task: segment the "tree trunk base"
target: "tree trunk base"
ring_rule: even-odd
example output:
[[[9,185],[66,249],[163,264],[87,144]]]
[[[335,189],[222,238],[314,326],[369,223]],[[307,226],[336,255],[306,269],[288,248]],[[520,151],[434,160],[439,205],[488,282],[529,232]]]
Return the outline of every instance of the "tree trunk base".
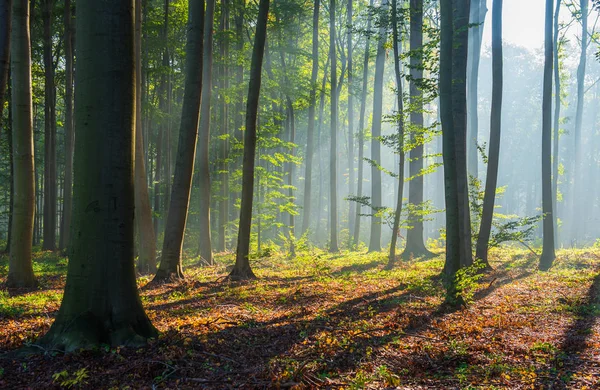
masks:
[[[156,272],[156,274],[151,283],[158,283],[178,281],[184,280],[185,276],[179,267],[176,271],[167,271],[159,268]]]
[[[41,352],[46,347],[67,353],[83,349],[87,350],[96,348],[106,343],[112,347],[120,346],[131,347],[141,347],[146,345],[148,339],[158,337],[158,332],[145,315],[139,316],[133,321],[122,323],[110,323],[104,322],[89,312],[74,318],[65,318],[54,324],[46,336],[40,340]]]
[[[416,258],[422,258],[429,259],[435,257],[436,255],[424,247],[418,248],[409,248],[408,246],[400,256],[404,261]]]
[[[24,277],[14,275],[9,272],[6,282],[6,287],[11,288],[16,288],[33,289],[37,287],[38,285],[37,281],[33,275],[29,275]]]
[[[543,252],[540,258],[539,267],[538,267],[540,271],[548,271],[552,266],[555,259],[555,255],[553,254],[548,254]]]
[[[252,270],[249,266],[241,267],[234,266],[231,272],[225,280],[230,281],[240,281],[253,280],[257,279],[256,275],[254,274]]]

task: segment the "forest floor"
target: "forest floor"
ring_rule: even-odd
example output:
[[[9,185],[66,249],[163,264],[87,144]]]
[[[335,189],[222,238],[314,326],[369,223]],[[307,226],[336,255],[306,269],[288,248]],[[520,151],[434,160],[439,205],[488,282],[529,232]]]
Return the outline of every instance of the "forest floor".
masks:
[[[35,267],[41,286],[35,291],[0,290],[0,388],[171,388],[385,388],[418,389],[509,388],[600,389],[600,249],[560,250],[554,268],[545,274],[536,270],[537,258],[529,251],[503,249],[492,252],[491,261],[494,270],[480,279],[465,277],[468,306],[453,311],[444,305],[445,291],[438,277],[442,267],[442,255],[432,259],[401,262],[392,270],[385,270],[385,254],[345,253],[333,256],[319,251],[303,253],[292,259],[277,255],[252,261],[259,280],[241,283],[223,282],[232,255],[219,255],[215,266],[202,267],[190,260],[186,265],[187,281],[144,288],[150,277],[139,277],[142,299],[149,316],[162,335],[143,349],[104,348],[65,355],[50,350],[22,360],[2,357],[2,353],[33,343],[48,330],[59,307],[66,274],[66,260],[50,253],[36,252]],[[7,258],[0,259],[0,275],[7,275]]]

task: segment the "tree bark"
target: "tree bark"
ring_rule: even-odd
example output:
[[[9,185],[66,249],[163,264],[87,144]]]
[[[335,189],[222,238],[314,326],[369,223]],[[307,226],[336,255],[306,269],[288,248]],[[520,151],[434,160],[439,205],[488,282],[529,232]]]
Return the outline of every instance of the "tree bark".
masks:
[[[356,182],[354,164],[354,140],[355,136],[354,131],[354,87],[353,64],[353,37],[352,33],[353,25],[353,0],[347,0],[347,64],[348,114],[348,165],[349,175],[348,194],[353,194],[355,189]],[[355,210],[357,206],[355,202],[349,202],[348,227],[350,233],[354,231],[354,225],[355,221],[353,217],[356,212]]]
[[[371,146],[371,158],[373,162],[379,164],[381,161],[381,142],[379,138],[381,136],[382,118],[383,90],[383,83],[386,51],[385,46],[387,39],[387,23],[386,19],[387,7],[387,0],[383,0],[380,13],[381,17],[379,32],[379,38],[375,68],[372,129],[371,133],[372,137]],[[382,178],[381,171],[377,166],[371,165],[371,202],[374,214],[371,219],[371,227],[369,247],[369,252],[377,251],[381,251],[381,216],[377,215],[376,208],[382,207]]]
[[[185,85],[180,127],[178,146],[169,210],[166,223],[160,266],[153,281],[164,281],[173,278],[183,278],[181,257],[189,203],[197,141],[200,105],[201,101],[204,21],[204,0],[192,0],[189,5],[185,72]]]
[[[11,8],[12,0],[0,0],[0,117],[1,119],[4,105],[6,89],[7,87],[10,64],[10,44],[11,20]],[[0,130],[2,128],[0,122]]]
[[[142,78],[142,11],[141,0],[135,0],[135,82],[136,93],[135,106],[135,177],[134,181],[135,191],[135,217],[138,247],[138,270],[143,273],[152,273],[156,272],[156,239],[152,221],[152,213],[146,178],[146,171],[144,163],[144,144],[142,128],[142,86],[141,82]]]
[[[73,51],[73,41],[74,35],[72,22],[73,16],[73,10],[71,6],[71,0],[65,0],[64,20],[65,80],[65,122],[64,126],[65,132],[65,167],[63,191],[63,211],[61,221],[59,244],[59,250],[65,250],[70,245],[70,229],[72,217],[72,208],[73,200],[72,196],[73,180],[73,153],[74,139],[73,96],[74,60]]]
[[[246,125],[244,144],[242,187],[241,209],[239,225],[238,239],[235,264],[229,276],[230,280],[242,280],[256,278],[250,266],[249,257],[252,210],[254,187],[254,173],[257,136],[257,123],[262,71],[262,65],[265,48],[269,7],[269,0],[260,0],[251,64],[246,111]]]
[[[476,247],[476,258],[489,267],[488,256],[489,241],[491,233],[498,175],[501,132],[503,85],[503,59],[502,36],[502,16],[503,0],[494,0],[492,7],[492,94],[491,113],[490,134],[487,171],[482,216]]]
[[[212,82],[213,42],[213,28],[214,22],[215,0],[207,0],[204,30],[204,37],[203,84],[198,146],[198,180],[200,192],[199,223],[200,224],[198,253],[203,260],[208,264],[213,264],[214,261],[212,253],[210,213],[211,195],[211,186],[209,157],[211,106]]]
[[[552,146],[552,119],[551,115],[552,97],[552,87],[553,49],[553,0],[546,0],[545,25],[545,57],[544,68],[542,114],[543,114],[542,129],[542,199],[543,223],[543,247],[539,265],[540,270],[549,270],[555,258],[554,228],[553,215],[552,172],[551,160]]]
[[[330,235],[329,252],[335,252],[339,251],[338,241],[337,200],[337,125],[338,117],[337,78],[337,63],[336,40],[336,30],[335,26],[336,18],[335,14],[336,6],[336,0],[330,0],[330,4],[329,8],[330,14],[330,57],[331,61],[330,92],[331,107],[330,126],[330,153],[329,157],[330,175]]]
[[[411,178],[409,184],[409,202],[418,215],[410,215],[410,227],[407,232],[407,239],[406,248],[403,254],[404,258],[431,256],[425,245],[423,236],[424,230],[422,216],[424,192],[424,178],[421,172],[424,166],[424,146],[420,140],[423,136],[424,116],[423,93],[419,85],[423,78],[423,0],[411,0],[410,7],[410,91],[411,109],[410,118],[412,126],[411,143],[414,145],[410,152],[409,174]]]
[[[307,143],[305,155],[305,178],[303,208],[303,217],[301,233],[303,234],[309,229],[311,217],[312,191],[312,170],[314,150],[314,137],[315,119],[316,97],[317,82],[319,61],[318,55],[319,51],[319,22],[320,0],[314,0],[313,17],[312,44],[312,60],[311,83],[311,89],[309,98],[307,136]]]
[[[29,0],[14,0],[12,5],[11,60],[11,102],[12,108],[13,174],[14,189],[12,231],[11,235],[9,269],[7,280],[7,287],[35,287],[36,281],[33,273],[32,260],[32,247],[35,207],[35,179],[32,110],[31,48],[29,24]]]
[[[553,212],[554,235],[555,245],[558,241],[558,210],[557,203],[558,187],[559,149],[560,127],[561,103],[561,83],[559,57],[559,18],[560,14],[561,0],[557,0],[555,9],[554,20],[554,37],[553,41],[555,55],[553,60],[554,64],[554,73],[555,93],[554,98],[555,106],[553,128],[553,147],[552,170],[552,174]]]
[[[54,83],[54,68],[52,48],[52,13],[54,4],[54,0],[44,0],[42,12],[43,26],[43,56],[45,80],[44,95],[44,132],[45,136],[44,149],[44,196],[43,225],[43,242],[42,249],[52,251],[56,250],[57,198],[56,130],[56,89]]]
[[[220,134],[222,138],[218,142],[221,184],[220,190],[219,209],[218,242],[217,250],[223,252],[226,250],[226,244],[227,228],[229,220],[229,185],[228,164],[229,142],[227,136],[229,132],[229,117],[228,119],[229,112],[225,94],[229,87],[229,68],[228,64],[229,58],[229,39],[227,33],[229,30],[229,4],[228,0],[223,0],[221,7],[221,25],[220,29],[223,37],[220,46],[221,65],[220,118],[221,123],[220,130]]]
[[[360,109],[358,131],[358,160],[357,197],[362,197],[364,167],[364,158],[365,118],[366,104],[368,89],[369,61],[370,57],[370,35],[367,34],[366,38],[363,66],[362,88]],[[354,215],[355,221],[353,235],[353,244],[356,248],[359,242],[361,215],[361,206],[359,203],[356,207],[355,216]],[[368,12],[366,33],[371,33],[372,18],[371,12]],[[373,0],[370,0],[370,9],[373,9]]]
[[[144,311],[137,291],[134,260],[134,187],[135,97],[134,0],[108,0],[101,2],[93,0],[79,0],[77,6],[77,40],[78,66],[76,74],[75,110],[77,130],[75,165],[74,209],[71,246],[64,297],[56,319],[47,335],[42,340],[41,344],[69,352],[84,348],[97,347],[101,344],[135,346],[143,345],[148,338],[156,337],[157,333]]]

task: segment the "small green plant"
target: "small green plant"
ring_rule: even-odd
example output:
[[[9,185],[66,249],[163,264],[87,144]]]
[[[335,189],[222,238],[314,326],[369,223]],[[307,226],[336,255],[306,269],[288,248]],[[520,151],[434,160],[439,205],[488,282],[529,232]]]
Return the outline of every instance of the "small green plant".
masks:
[[[66,370],[52,374],[53,382],[64,388],[69,388],[80,387],[86,384],[89,376],[86,368],[85,367],[71,373]]]
[[[400,386],[400,382],[401,382],[399,377],[391,372],[390,373],[389,369],[384,365],[377,367],[377,373],[380,378],[384,383],[385,387],[396,387]]]
[[[485,264],[479,260],[477,260],[470,266],[461,268],[456,272],[452,287],[447,289],[447,301],[448,301],[454,304],[460,302],[465,305],[472,304],[475,292],[480,286],[480,280],[485,276],[479,271],[485,269]]]

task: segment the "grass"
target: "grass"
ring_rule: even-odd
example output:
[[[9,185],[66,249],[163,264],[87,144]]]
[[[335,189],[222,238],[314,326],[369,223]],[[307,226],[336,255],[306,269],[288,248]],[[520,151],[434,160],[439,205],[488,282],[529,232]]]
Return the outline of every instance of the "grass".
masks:
[[[202,267],[191,257],[185,264],[186,281],[141,289],[142,302],[161,336],[140,350],[106,348],[66,356],[52,352],[22,361],[0,360],[0,387],[14,388],[33,387],[134,388],[205,388],[244,387],[248,388],[335,387],[360,389],[385,387],[490,389],[511,388],[597,388],[600,384],[600,331],[597,318],[600,314],[599,249],[559,251],[555,267],[545,274],[536,270],[537,260],[529,251],[506,248],[493,251],[490,258],[494,272],[468,282],[470,305],[454,312],[443,305],[446,293],[438,277],[443,265],[443,255],[424,261],[399,262],[393,270],[386,270],[386,253],[344,252],[334,255],[318,250],[301,252],[293,260],[278,252],[252,261],[258,280],[244,283],[220,283],[234,259],[230,253],[216,255],[216,266]],[[0,291],[0,352],[12,350],[35,340],[47,331],[60,305],[67,261],[51,253],[36,252],[35,267],[41,287],[34,291]],[[0,274],[6,275],[7,258],[0,259]],[[140,288],[151,278],[139,277]]]

